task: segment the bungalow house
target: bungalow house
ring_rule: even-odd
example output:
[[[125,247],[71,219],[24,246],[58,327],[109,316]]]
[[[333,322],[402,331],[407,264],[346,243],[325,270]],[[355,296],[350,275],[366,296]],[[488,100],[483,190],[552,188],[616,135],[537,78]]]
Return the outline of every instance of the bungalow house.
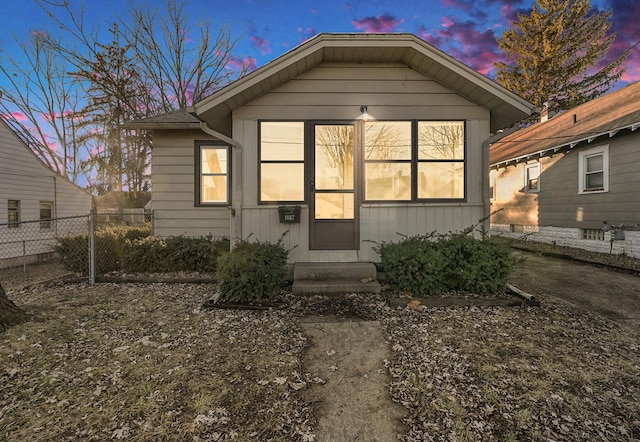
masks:
[[[491,226],[492,233],[587,249],[593,251],[611,253],[624,253],[640,258],[640,187],[640,122],[640,81],[548,119],[512,133],[490,147],[490,172],[492,209]]]
[[[42,162],[4,120],[0,117],[0,268],[24,263],[49,255],[52,251],[51,245],[55,242],[55,236],[65,233],[67,223],[53,221],[52,219],[80,215],[88,215],[92,206],[92,198],[90,194],[71,182],[67,178],[55,173]]]
[[[155,235],[213,236],[277,241],[286,231],[285,246],[291,249],[290,262],[337,262],[378,261],[374,241],[399,240],[398,233],[408,235],[463,230],[488,216],[488,142],[489,134],[531,115],[534,106],[412,34],[319,34],[264,66],[225,87],[189,109],[127,123],[128,128],[152,130],[152,201]]]

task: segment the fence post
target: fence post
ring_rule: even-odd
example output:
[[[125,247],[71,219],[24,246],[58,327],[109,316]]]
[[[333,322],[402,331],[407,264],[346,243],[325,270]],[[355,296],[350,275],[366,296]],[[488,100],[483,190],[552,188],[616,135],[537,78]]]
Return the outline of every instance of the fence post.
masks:
[[[95,285],[95,274],[96,266],[95,259],[96,255],[95,232],[96,223],[95,216],[95,211],[96,210],[92,209],[89,215],[89,242],[88,246],[89,248],[88,252],[89,260],[89,281],[90,285]]]

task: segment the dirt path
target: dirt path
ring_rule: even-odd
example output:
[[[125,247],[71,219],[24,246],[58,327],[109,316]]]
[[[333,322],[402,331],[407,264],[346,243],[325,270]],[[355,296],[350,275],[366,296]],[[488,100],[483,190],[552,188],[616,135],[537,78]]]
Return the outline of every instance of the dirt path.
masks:
[[[401,406],[392,402],[389,391],[389,378],[383,360],[389,357],[389,351],[384,332],[379,321],[360,321],[336,320],[329,317],[306,317],[303,323],[304,333],[313,340],[307,358],[307,369],[322,378],[326,383],[313,386],[308,393],[307,401],[318,403],[318,425],[316,432],[317,442],[378,441],[382,442],[397,440],[397,435],[405,432],[401,422],[404,412]]]
[[[553,296],[568,302],[580,308],[593,311],[636,329],[640,331],[640,276],[615,271],[593,265],[579,263],[572,261],[519,251],[515,253],[522,259],[511,276],[511,283],[523,290],[540,297]]]

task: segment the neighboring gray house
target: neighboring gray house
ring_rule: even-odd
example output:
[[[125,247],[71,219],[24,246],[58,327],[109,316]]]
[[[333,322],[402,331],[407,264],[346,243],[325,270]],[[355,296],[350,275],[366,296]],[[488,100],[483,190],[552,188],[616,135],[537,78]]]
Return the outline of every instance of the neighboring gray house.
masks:
[[[501,210],[490,218],[492,233],[515,237],[526,235],[529,239],[603,252],[624,253],[640,258],[640,131],[640,82],[637,82],[507,136],[491,146],[491,163],[492,211]],[[612,225],[625,228],[609,230]]]
[[[64,222],[46,221],[54,218],[81,215],[88,215],[92,206],[92,198],[89,193],[72,183],[67,178],[55,173],[43,163],[8,125],[4,120],[0,117],[0,268],[24,262],[25,257],[29,260],[34,260],[40,255],[50,253],[52,244],[56,235],[64,235],[66,227]],[[33,223],[24,223],[28,221],[38,221]]]
[[[408,235],[461,230],[475,224],[488,214],[488,139],[491,133],[531,115],[534,106],[412,34],[320,34],[198,103],[193,108],[129,123],[127,127],[153,131],[151,208],[154,212],[154,233],[159,236],[183,235],[196,236],[207,235],[277,241],[286,230],[285,245],[291,248],[290,262],[359,261],[378,261],[372,241],[399,240],[398,233]]]

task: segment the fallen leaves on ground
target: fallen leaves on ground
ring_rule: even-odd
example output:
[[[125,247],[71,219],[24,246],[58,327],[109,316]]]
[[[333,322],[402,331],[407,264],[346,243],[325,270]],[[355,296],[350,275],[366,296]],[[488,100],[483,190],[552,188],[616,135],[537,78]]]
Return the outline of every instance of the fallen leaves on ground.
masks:
[[[213,295],[215,286],[207,284],[162,284],[77,284],[38,286],[9,293],[12,300],[36,316],[34,320],[0,335],[0,439],[11,441],[32,440],[111,440],[315,440],[313,406],[302,400],[304,389],[323,380],[305,371],[304,356],[308,342],[298,326],[301,315],[329,315],[344,320],[379,320],[387,333],[388,361],[391,397],[406,408],[404,441],[492,441],[524,440],[539,441],[640,440],[640,360],[638,333],[563,303],[543,299],[540,307],[473,307],[408,309],[388,307],[382,295],[362,295],[294,297],[284,293],[282,309],[260,310],[201,309],[202,303]]]

